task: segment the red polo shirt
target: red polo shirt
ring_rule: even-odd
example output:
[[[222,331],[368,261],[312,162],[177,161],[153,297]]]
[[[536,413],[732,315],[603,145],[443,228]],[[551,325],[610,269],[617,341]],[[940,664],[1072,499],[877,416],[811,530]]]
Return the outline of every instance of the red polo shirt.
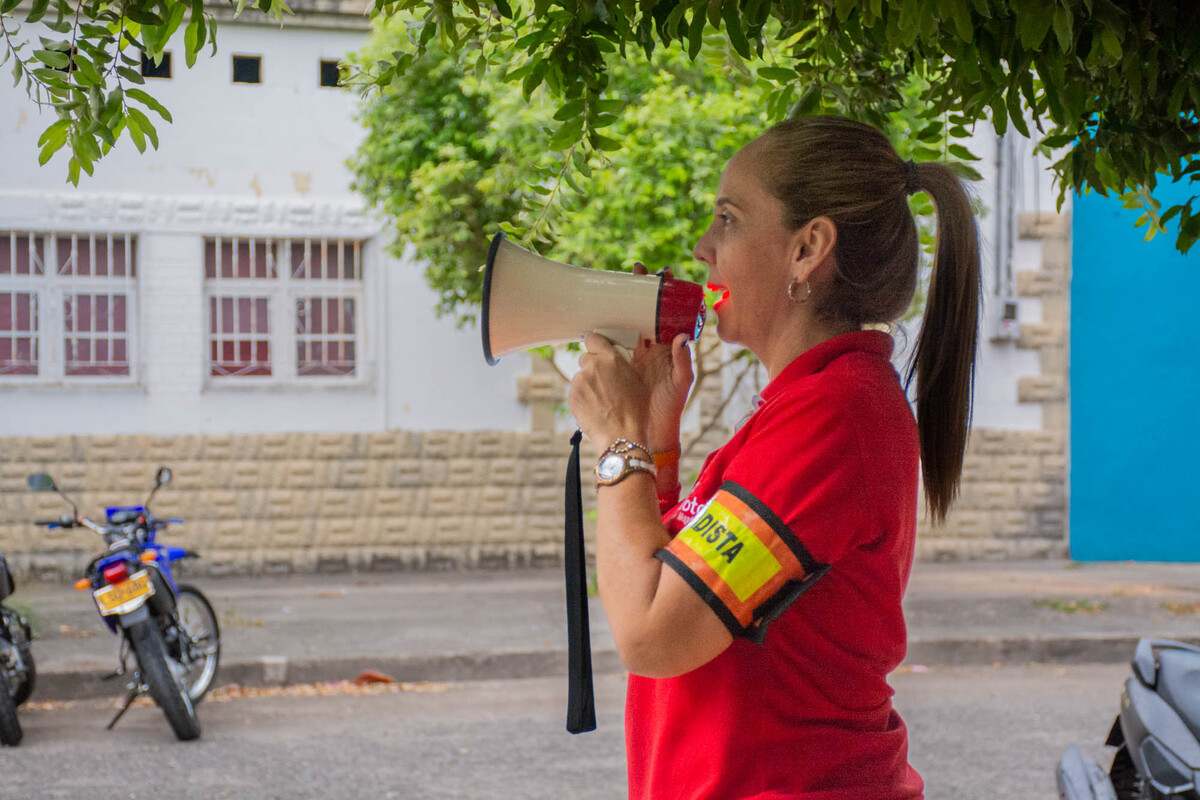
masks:
[[[674,538],[657,556],[692,585],[735,636],[731,647],[701,668],[668,680],[629,676],[626,722],[630,795],[634,800],[767,798],[817,800],[905,800],[923,797],[923,781],[907,762],[907,728],[894,710],[886,677],[905,655],[906,633],[901,604],[914,553],[919,446],[915,423],[890,357],[893,342],[886,333],[865,331],[835,337],[800,355],[761,392],[762,403],[725,445],[708,457],[690,494],[663,517]]]

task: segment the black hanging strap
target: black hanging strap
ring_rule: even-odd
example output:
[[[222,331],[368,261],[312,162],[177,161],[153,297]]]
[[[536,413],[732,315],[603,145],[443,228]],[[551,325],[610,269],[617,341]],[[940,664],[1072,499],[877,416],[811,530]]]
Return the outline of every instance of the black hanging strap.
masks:
[[[571,451],[566,471],[565,490],[565,524],[564,557],[567,620],[568,658],[568,697],[566,727],[569,733],[576,734],[594,730],[596,726],[588,610],[586,566],[579,465],[581,433],[578,429],[571,438]]]

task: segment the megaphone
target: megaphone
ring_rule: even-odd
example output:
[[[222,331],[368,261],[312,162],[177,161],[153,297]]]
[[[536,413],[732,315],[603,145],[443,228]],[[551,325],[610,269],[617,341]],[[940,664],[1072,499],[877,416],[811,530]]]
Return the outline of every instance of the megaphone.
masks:
[[[595,331],[614,343],[631,351],[644,338],[667,344],[682,332],[694,340],[700,336],[706,316],[703,288],[696,283],[655,275],[638,275],[584,268],[565,264],[536,255],[508,241],[503,233],[497,233],[490,244],[484,275],[481,323],[484,357],[491,366],[502,356],[521,349],[579,340]]]

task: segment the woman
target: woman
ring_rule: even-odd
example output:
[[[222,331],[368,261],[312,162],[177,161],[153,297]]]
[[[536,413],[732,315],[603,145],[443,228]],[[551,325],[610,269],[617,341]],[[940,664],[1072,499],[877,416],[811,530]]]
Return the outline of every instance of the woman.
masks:
[[[940,521],[956,495],[969,422],[980,285],[977,233],[966,192],[947,166],[901,161],[883,133],[840,117],[789,120],[768,130],[731,159],[720,181],[713,223],[694,248],[723,297],[714,307],[720,339],[745,345],[763,362],[770,379],[753,414],[706,461],[691,492],[679,503],[678,464],[680,416],[693,376],[684,336],[669,346],[640,348],[627,363],[602,336],[590,336],[570,393],[571,406],[583,432],[610,456],[599,476],[597,561],[600,593],[618,649],[629,671],[626,720],[630,795],[634,798],[800,798],[808,800],[886,800],[923,797],[923,782],[907,760],[907,730],[892,706],[886,677],[903,659],[907,641],[901,603],[913,560],[920,462],[928,509]],[[916,421],[891,361],[892,337],[867,325],[895,322],[909,306],[917,283],[918,235],[906,198],[917,190],[929,193],[937,207],[938,243],[924,320],[908,376],[916,375]]]

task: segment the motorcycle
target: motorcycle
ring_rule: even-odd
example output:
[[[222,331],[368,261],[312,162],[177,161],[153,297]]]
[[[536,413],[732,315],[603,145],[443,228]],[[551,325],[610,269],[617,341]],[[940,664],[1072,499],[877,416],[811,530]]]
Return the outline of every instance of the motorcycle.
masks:
[[[176,583],[170,566],[174,561],[198,556],[187,549],[165,546],[157,541],[158,531],[184,520],[157,518],[149,507],[156,492],[172,480],[171,469],[162,466],[156,474],[155,485],[146,501],[140,506],[112,506],[105,509],[106,524],[100,524],[79,515],[77,506],[56,485],[52,477],[44,473],[28,475],[27,484],[32,491],[56,491],[72,508],[72,513],[55,520],[40,520],[36,524],[52,529],[87,528],[104,538],[106,550],[91,560],[75,589],[91,591],[96,607],[109,630],[121,637],[117,669],[109,678],[128,675],[128,655],[132,649],[137,667],[128,683],[126,699],[106,728],[111,730],[138,697],[148,693],[164,713],[178,740],[195,740],[201,733],[196,707],[214,683],[220,656],[220,635],[217,619],[210,603],[196,587]]]
[[[17,714],[17,708],[29,698],[35,685],[36,671],[31,649],[32,633],[28,621],[14,610],[7,607],[2,602],[15,591],[15,582],[4,555],[0,553],[0,745],[17,746],[24,737]]]
[[[1108,774],[1076,745],[1069,747],[1056,770],[1060,800],[1158,800],[1165,798],[1200,800],[1200,647],[1176,641],[1140,639],[1131,664],[1133,673],[1125,682],[1118,714],[1105,743],[1117,749]]]

